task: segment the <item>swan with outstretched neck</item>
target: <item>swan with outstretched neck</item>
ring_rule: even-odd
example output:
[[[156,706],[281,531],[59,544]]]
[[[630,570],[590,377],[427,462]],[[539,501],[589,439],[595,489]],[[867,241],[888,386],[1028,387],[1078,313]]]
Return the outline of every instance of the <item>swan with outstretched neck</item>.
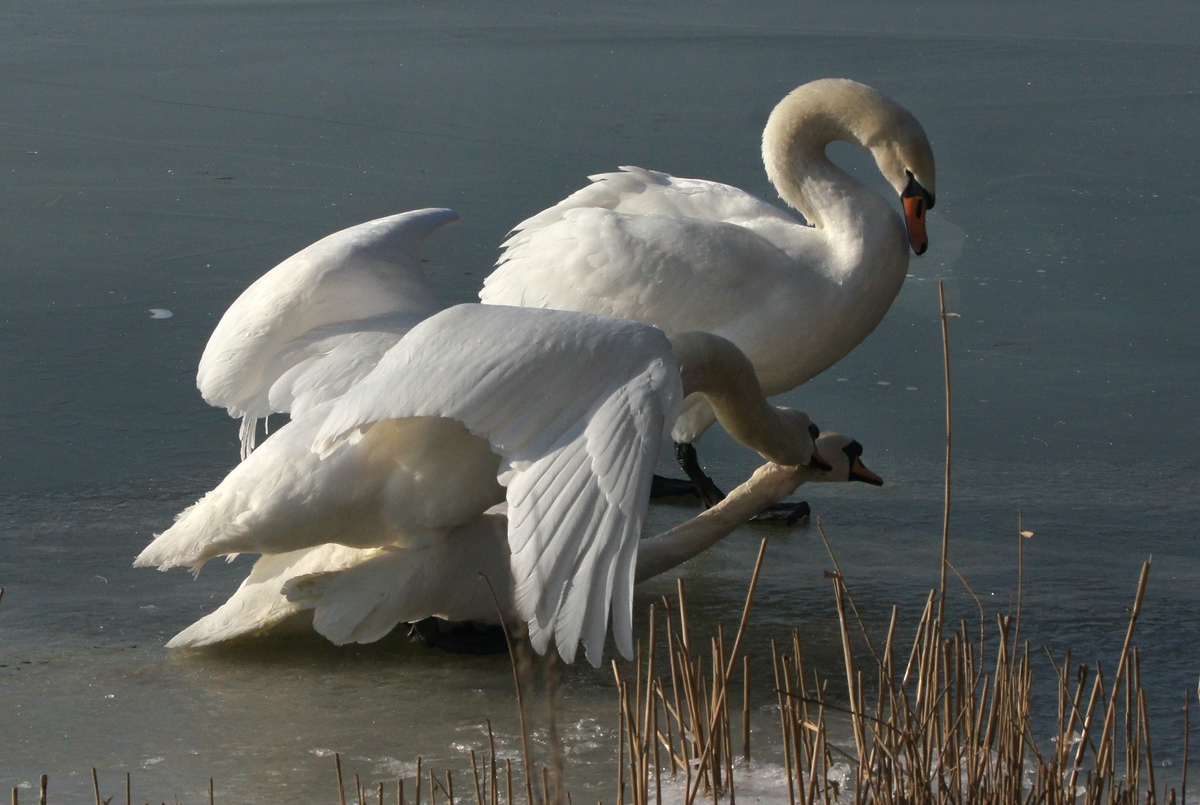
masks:
[[[590,662],[599,663],[611,609],[616,646],[627,656],[632,652],[631,605],[637,545],[658,450],[687,394],[704,393],[727,430],[766,459],[780,464],[826,466],[814,446],[815,427],[803,412],[767,405],[748,360],[727,339],[708,333],[681,333],[669,339],[660,330],[634,322],[561,311],[463,304],[435,314],[413,327],[366,375],[341,396],[302,412],[263,443],[137,557],[136,566],[200,568],[208,559],[240,553],[286,554],[332,543],[354,549],[416,550],[440,545],[458,528],[475,523],[497,504],[506,504],[514,604],[537,650],[544,651],[552,638],[568,662],[582,642]]]
[[[381,548],[357,549],[333,544],[261,557],[240,587],[222,606],[176,635],[167,645],[172,648],[196,648],[267,633],[285,633],[313,628],[335,644],[368,643],[383,638],[400,624],[435,618],[450,622],[498,623],[501,613],[509,621],[520,620],[514,602],[506,517],[501,506],[469,523],[451,530],[443,541],[420,549]],[[659,535],[639,541],[634,580],[638,583],[673,569],[717,544],[764,508],[785,498],[804,482],[861,482],[878,486],[883,480],[863,465],[859,443],[841,434],[822,434],[817,446],[832,466],[828,471],[766,463],[717,505]],[[503,647],[492,640],[484,645]],[[486,575],[491,588],[480,579]]]
[[[484,303],[577,310],[641,321],[673,333],[699,329],[725,336],[748,356],[768,397],[796,387],[833,365],[865,338],[883,318],[906,277],[910,249],[920,255],[926,250],[925,213],[935,202],[935,158],[923,128],[910,112],[868,86],[845,79],[823,79],[797,87],[774,108],[763,132],[762,151],[766,174],[784,201],[804,215],[806,223],[740,189],[715,182],[681,178],[633,167],[591,177],[593,183],[516,226],[480,295]],[[902,217],[884,197],[851,177],[826,156],[826,146],[839,139],[864,148],[901,199]],[[698,394],[689,398],[672,432],[677,443],[692,443],[716,420],[710,403]]]

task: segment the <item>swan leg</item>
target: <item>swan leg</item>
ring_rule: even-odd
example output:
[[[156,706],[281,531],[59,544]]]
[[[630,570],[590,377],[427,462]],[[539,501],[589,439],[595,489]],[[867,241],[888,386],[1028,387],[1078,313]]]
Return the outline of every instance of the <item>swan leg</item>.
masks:
[[[669,478],[655,474],[652,480],[650,495],[651,499],[682,496],[698,496],[699,494],[695,485],[691,480]]]
[[[715,483],[703,470],[700,466],[694,445],[690,443],[676,443],[675,448],[676,458],[679,464],[694,486],[695,493],[700,497],[705,509],[711,508],[724,500],[725,494],[717,487]]]
[[[706,510],[725,500],[725,495],[699,465],[697,453],[692,443],[676,443],[676,457],[681,467],[688,476],[694,487],[693,493],[700,497]],[[791,525],[811,514],[809,503],[801,501],[797,503],[782,502],[772,505],[750,519],[754,522],[770,522]]]
[[[411,624],[410,636],[429,648],[438,648],[450,653],[467,654],[498,654],[509,652],[502,626],[491,624],[478,624],[471,622],[451,623],[432,616]]]

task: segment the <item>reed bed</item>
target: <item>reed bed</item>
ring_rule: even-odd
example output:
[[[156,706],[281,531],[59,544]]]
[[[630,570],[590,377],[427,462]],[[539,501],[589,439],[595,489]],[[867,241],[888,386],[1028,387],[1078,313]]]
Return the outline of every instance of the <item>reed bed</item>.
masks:
[[[978,621],[943,624],[939,591],[931,591],[907,641],[894,607],[881,637],[872,634],[835,559],[829,573],[842,649],[842,667],[831,677],[808,663],[799,631],[771,645],[769,676],[777,706],[773,760],[781,754],[784,780],[772,801],[791,805],[993,803],[1008,805],[1179,805],[1186,802],[1189,724],[1185,721],[1182,778],[1177,789],[1157,780],[1146,699],[1134,637],[1149,577],[1150,561],[1143,566],[1116,670],[1073,664],[1071,654],[1049,662],[1057,695],[1053,713],[1033,713],[1035,651],[1019,632],[1020,611],[985,616],[981,606]],[[737,783],[762,763],[751,758],[752,658],[740,655],[766,546],[764,539],[737,630],[697,639],[689,625],[685,589],[650,606],[649,636],[632,663],[612,663],[616,695],[617,767],[611,801],[617,805],[692,805],[697,801],[737,803]],[[345,779],[340,756],[334,755],[338,803],[417,805],[571,805],[552,722],[548,762],[536,763],[530,748],[526,694],[534,676],[530,656],[514,643],[514,676],[521,712],[522,762],[499,757],[490,721],[486,745],[470,752],[468,770],[435,772],[418,757],[415,776],[387,783]],[[548,685],[547,719],[555,721],[556,685]],[[91,770],[96,805],[120,800],[102,797],[95,769]],[[41,776],[38,803],[48,805],[47,777]],[[134,804],[127,774],[123,801]],[[19,790],[12,789],[12,804],[19,805]],[[216,805],[210,779],[207,800]]]

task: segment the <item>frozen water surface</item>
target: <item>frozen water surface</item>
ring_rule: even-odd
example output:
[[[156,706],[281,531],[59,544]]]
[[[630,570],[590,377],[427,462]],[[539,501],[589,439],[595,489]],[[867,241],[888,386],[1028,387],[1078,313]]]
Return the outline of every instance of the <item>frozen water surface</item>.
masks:
[[[447,299],[472,299],[508,227],[621,163],[726,181],[773,199],[757,157],[760,130],[772,105],[795,85],[820,76],[848,76],[872,84],[913,110],[930,134],[939,162],[938,206],[930,215],[931,243],[883,325],[835,369],[787,397],[825,427],[855,434],[885,488],[826,486],[806,495],[837,549],[859,604],[882,624],[893,602],[912,618],[938,577],[944,421],[937,282],[944,281],[950,308],[955,420],[952,558],[984,602],[1004,609],[1016,594],[1017,512],[1035,536],[1025,544],[1025,637],[1082,661],[1115,662],[1141,562],[1155,555],[1138,641],[1156,736],[1155,760],[1179,762],[1183,697],[1200,676],[1200,554],[1196,348],[1200,340],[1195,132],[1200,129],[1200,11],[1193,3],[1117,4],[848,3],[829,11],[792,3],[395,4],[371,2],[70,3],[12,0],[0,25],[4,255],[0,263],[0,587],[0,784],[18,788],[47,772],[58,800],[89,798],[93,765],[107,797],[133,772],[135,797],[197,801],[213,776],[219,800],[287,801],[332,793],[333,751],[367,781],[411,773],[415,757],[463,771],[460,748],[484,746],[483,718],[493,719],[505,757],[520,751],[507,659],[453,657],[422,650],[398,635],[377,645],[339,649],[305,636],[204,653],[167,653],[163,641],[228,596],[249,567],[246,558],[190,577],[130,569],[133,555],[237,461],[236,423],[203,403],[193,385],[196,361],[217,317],[250,280],[329,231],[424,205],[456,208],[463,223],[434,237],[426,267]],[[834,667],[839,651],[824,550],[812,525],[783,533],[751,527],[682,569],[700,633],[736,621],[760,535],[774,533],[749,638],[749,652],[765,659],[769,639],[800,628],[814,662]],[[574,797],[612,799],[614,698],[609,670],[564,669],[561,722]],[[729,481],[755,463],[714,432],[704,439],[714,473]],[[836,159],[882,187],[864,157],[834,147]],[[778,760],[768,711],[757,722],[764,761]],[[683,507],[656,507],[652,530],[689,516]],[[639,612],[675,583],[663,578],[639,595]],[[971,597],[956,586],[951,605],[972,614]],[[761,704],[771,703],[763,661]]]

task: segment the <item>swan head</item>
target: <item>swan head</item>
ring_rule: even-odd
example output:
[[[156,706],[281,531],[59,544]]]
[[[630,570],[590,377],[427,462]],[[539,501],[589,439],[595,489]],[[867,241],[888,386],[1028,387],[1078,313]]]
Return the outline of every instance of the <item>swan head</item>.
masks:
[[[822,456],[830,465],[830,470],[814,476],[809,480],[821,482],[849,482],[854,481],[866,483],[875,486],[883,486],[884,480],[865,466],[861,459],[863,449],[860,443],[846,435],[831,432],[820,435],[816,442],[816,446]]]
[[[845,140],[859,144],[871,153],[880,171],[902,200],[910,245],[916,254],[922,254],[928,246],[924,219],[925,211],[935,206],[936,170],[931,146],[923,127],[909,111],[869,86],[847,79],[820,79],[800,86],[783,99],[772,112],[763,135],[763,155],[768,175],[784,197],[811,219],[820,217],[802,199],[802,195],[788,188],[794,183],[790,171],[824,154],[825,145],[835,140]]]
[[[925,212],[934,206],[936,198],[936,172],[934,156],[927,135],[918,120],[908,110],[868,87],[857,85],[870,92],[871,102],[863,104],[872,110],[859,119],[856,133],[862,143],[872,154],[880,171],[901,198],[906,226],[911,248],[918,256],[926,251],[928,243],[925,225]]]

